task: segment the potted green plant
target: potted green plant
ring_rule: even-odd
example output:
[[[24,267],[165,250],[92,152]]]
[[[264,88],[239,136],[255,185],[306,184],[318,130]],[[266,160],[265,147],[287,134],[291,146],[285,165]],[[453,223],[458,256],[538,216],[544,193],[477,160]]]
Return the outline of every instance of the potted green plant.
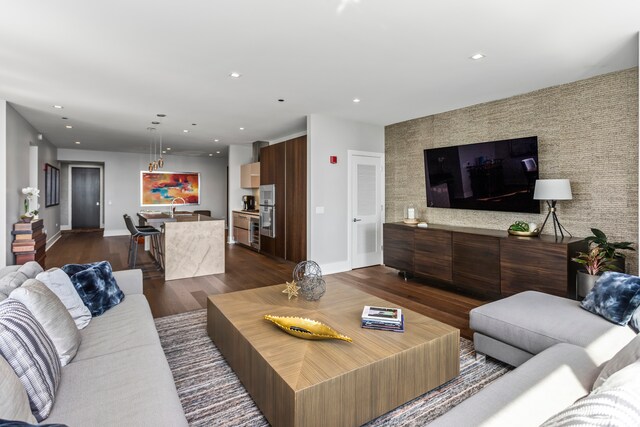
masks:
[[[620,269],[615,264],[614,258],[608,257],[606,252],[599,246],[592,246],[588,252],[579,252],[577,256],[571,260],[583,266],[585,270],[578,270],[577,275],[577,295],[584,298],[592,288],[603,271],[616,271]]]
[[[590,228],[593,235],[585,238],[589,246],[589,251],[580,253],[572,260],[584,266],[584,270],[579,270],[577,276],[577,293],[579,297],[584,297],[592,289],[600,274],[605,271],[625,271],[625,254],[620,251],[627,250],[635,251],[632,242],[609,242],[608,238],[605,233],[596,228]]]
[[[635,249],[632,242],[609,242],[605,233],[596,228],[590,228],[593,235],[585,238],[585,239],[589,244],[599,248],[604,253],[606,257],[612,260],[618,271],[625,272],[626,269],[625,264],[625,254],[620,250],[628,250],[635,251]]]

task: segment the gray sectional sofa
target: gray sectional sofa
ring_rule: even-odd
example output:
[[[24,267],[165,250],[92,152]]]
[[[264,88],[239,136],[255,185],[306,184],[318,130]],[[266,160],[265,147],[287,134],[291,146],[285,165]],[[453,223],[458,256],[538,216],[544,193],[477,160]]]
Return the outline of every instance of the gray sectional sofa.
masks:
[[[72,426],[187,426],[186,420],[167,361],[163,352],[147,300],[143,294],[141,269],[113,272],[118,285],[126,295],[123,301],[100,316],[93,318],[88,326],[80,331],[81,343],[76,355],[70,363],[62,368],[61,378],[51,413],[42,423],[61,423]],[[0,277],[17,268],[12,266],[0,270]]]
[[[632,341],[637,342],[636,334],[630,327],[616,325],[579,307],[579,302],[534,291],[528,291],[478,307],[470,312],[470,325],[474,332],[474,345],[477,353],[487,355],[517,367],[453,409],[434,421],[430,426],[537,426],[591,393],[594,384],[607,362],[618,354],[629,350],[621,350]]]

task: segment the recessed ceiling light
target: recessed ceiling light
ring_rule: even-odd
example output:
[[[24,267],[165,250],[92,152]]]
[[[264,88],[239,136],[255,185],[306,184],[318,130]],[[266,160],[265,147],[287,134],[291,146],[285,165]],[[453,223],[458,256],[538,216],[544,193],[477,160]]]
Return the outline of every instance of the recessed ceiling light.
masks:
[[[211,152],[209,155],[210,157],[214,155],[212,154]]]
[[[231,72],[229,75],[230,77],[235,78],[240,78],[241,76],[241,74],[237,72]]]
[[[282,99],[278,99],[278,102],[283,102],[286,100]]]
[[[220,154],[221,152],[220,151],[216,151],[216,154]]]
[[[160,124],[160,122],[158,121],[152,121],[151,124],[156,125]]]
[[[240,127],[239,130],[243,131],[245,128],[244,127]]]
[[[78,145],[82,143],[79,141],[75,141],[75,145],[76,144]]]
[[[359,103],[361,100],[358,98],[354,98],[353,101],[355,103]]]
[[[480,53],[476,53],[470,57],[470,59],[477,60],[481,59],[485,57],[486,56]]]
[[[184,133],[188,133],[190,131],[186,129],[183,130]]]
[[[65,116],[61,117],[61,119],[66,120],[69,118],[67,117],[63,117]]]
[[[219,139],[214,139],[214,142],[219,142]]]
[[[195,123],[190,124],[193,126],[194,126],[198,125]]]
[[[165,154],[166,154],[166,150],[163,150],[162,153]]]
[[[63,106],[59,105],[53,105],[53,108],[59,109],[63,109]]]
[[[67,125],[65,127],[68,129],[70,129],[74,126],[70,125]]]
[[[159,114],[158,112],[157,117],[166,117],[166,114],[160,113]]]
[[[171,150],[171,147],[167,147],[166,150],[169,151]]]

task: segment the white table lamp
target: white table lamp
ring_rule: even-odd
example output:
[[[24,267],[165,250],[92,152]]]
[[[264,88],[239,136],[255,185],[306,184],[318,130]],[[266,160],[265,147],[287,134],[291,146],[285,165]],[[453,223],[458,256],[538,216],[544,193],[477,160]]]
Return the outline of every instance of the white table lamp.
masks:
[[[556,212],[556,202],[559,200],[572,200],[572,194],[569,179],[541,179],[536,180],[533,198],[535,200],[542,200],[546,201],[548,208],[548,212],[540,231],[541,233],[550,215],[552,216],[552,220],[554,227],[554,233],[557,240],[559,231],[563,239],[564,237],[563,229],[572,237],[571,233],[562,226],[558,220]]]

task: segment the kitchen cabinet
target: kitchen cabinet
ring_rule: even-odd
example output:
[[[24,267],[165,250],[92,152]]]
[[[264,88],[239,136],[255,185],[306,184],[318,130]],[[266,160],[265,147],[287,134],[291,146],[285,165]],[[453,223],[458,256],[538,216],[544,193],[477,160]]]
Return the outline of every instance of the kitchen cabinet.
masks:
[[[235,242],[246,246],[250,246],[250,239],[249,224],[250,218],[248,214],[233,211],[233,239]]]
[[[249,189],[259,188],[260,184],[260,162],[255,162],[249,164],[241,165],[241,187],[244,188],[251,188]]]
[[[262,148],[260,156],[260,181],[261,185],[275,184],[275,238],[261,236],[261,252],[295,262],[306,260],[306,224],[307,210],[306,206],[307,196],[307,136],[303,136]]]

